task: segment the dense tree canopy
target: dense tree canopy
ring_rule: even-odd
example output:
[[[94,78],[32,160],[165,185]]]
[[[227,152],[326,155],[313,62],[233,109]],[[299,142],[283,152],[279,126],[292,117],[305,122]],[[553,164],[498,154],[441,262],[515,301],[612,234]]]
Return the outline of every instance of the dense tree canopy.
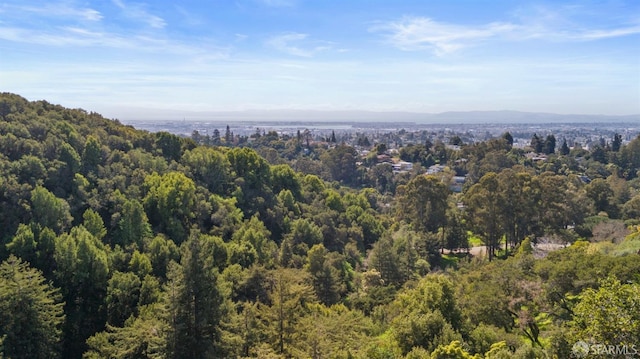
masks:
[[[220,357],[301,358],[498,358],[569,357],[574,342],[614,345],[637,344],[640,231],[640,140],[614,134],[610,143],[594,141],[587,151],[573,144],[557,149],[555,134],[534,135],[528,149],[515,146],[515,132],[484,141],[474,141],[462,132],[440,138],[426,130],[410,134],[401,131],[372,137],[346,134],[334,133],[323,139],[307,131],[292,135],[257,129],[250,138],[226,130],[224,135],[182,137],[165,132],[148,133],[86,111],[70,109],[5,93],[0,95],[0,340],[1,358],[216,358]]]
[[[43,277],[42,273],[32,268],[25,262],[14,256],[10,257],[0,264],[0,337],[2,337],[2,352],[6,358],[54,358],[59,357],[59,346],[62,332],[61,327],[64,320],[63,304],[59,290],[55,288]]]

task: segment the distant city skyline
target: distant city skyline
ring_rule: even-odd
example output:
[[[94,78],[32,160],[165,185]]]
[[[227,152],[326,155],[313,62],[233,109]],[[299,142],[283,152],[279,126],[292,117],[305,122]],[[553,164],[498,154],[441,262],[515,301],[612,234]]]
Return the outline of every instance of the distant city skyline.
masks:
[[[276,110],[353,111],[429,113],[508,110],[565,114],[640,115],[640,2],[631,0],[599,1],[465,1],[373,0],[334,1],[274,0],[198,1],[78,1],[74,0],[32,1],[0,1],[0,91],[13,92],[32,100],[42,100],[99,112],[108,117],[129,120],[166,111],[179,116],[181,112],[263,111],[266,116]]]

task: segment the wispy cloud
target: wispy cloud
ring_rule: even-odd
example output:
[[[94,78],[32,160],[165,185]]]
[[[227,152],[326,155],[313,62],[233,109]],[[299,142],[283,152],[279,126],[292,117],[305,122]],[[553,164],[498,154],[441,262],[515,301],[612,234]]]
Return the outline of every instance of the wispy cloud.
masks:
[[[143,53],[162,53],[168,55],[177,55],[190,58],[197,62],[209,62],[229,57],[229,49],[222,47],[209,45],[207,46],[200,42],[196,44],[185,43],[162,37],[154,37],[149,35],[139,34],[106,32],[101,30],[94,30],[77,26],[62,26],[49,30],[39,30],[16,27],[4,26],[0,25],[0,40],[4,40],[19,43],[53,47],[99,47]]]
[[[640,25],[636,25],[623,28],[607,30],[596,30],[586,31],[579,34],[575,39],[582,40],[595,40],[609,38],[640,34]]]
[[[47,5],[22,5],[0,4],[0,40],[23,45],[32,45],[58,51],[53,48],[66,48],[69,53],[82,52],[79,56],[91,56],[80,50],[84,48],[117,50],[119,54],[126,52],[132,58],[139,56],[143,58],[150,54],[165,54],[171,56],[178,56],[184,60],[200,63],[207,63],[227,58],[231,50],[204,37],[199,37],[195,39],[171,37],[163,31],[149,31],[149,26],[154,30],[165,25],[164,20],[149,14],[143,9],[143,5],[136,4],[132,5],[123,3],[122,0],[113,0],[114,7],[129,19],[133,18],[144,25],[125,25],[110,13],[102,13],[87,7],[75,7],[72,2],[54,3]]]
[[[628,17],[620,16],[613,18],[608,18],[602,14],[607,12],[601,8],[575,5],[569,5],[553,7],[538,5],[520,7],[513,12],[515,21],[518,25],[518,31],[512,35],[514,39],[540,39],[558,42],[585,41],[591,41],[640,34],[640,18],[633,14]]]
[[[494,40],[520,41],[535,39],[562,42],[589,41],[640,34],[640,24],[636,23],[600,29],[581,26],[563,18],[556,13],[550,11],[546,11],[533,21],[511,22],[493,22],[476,26],[439,22],[427,17],[404,17],[399,20],[378,24],[369,28],[371,32],[383,33],[387,42],[404,51],[429,50],[439,56],[451,53],[466,47],[475,46],[487,41]]]
[[[166,21],[162,18],[158,16],[152,14],[147,11],[144,4],[136,3],[130,3],[126,4],[121,0],[112,0],[115,5],[122,10],[123,14],[127,17],[134,20],[140,21],[153,28],[159,29],[166,27]]]
[[[56,3],[54,4],[45,4],[41,6],[35,6],[3,4],[3,9],[6,11],[18,12],[23,13],[51,18],[59,17],[79,19],[85,21],[99,21],[103,19],[103,17],[101,13],[95,9],[83,7],[74,7],[66,3]]]
[[[305,47],[303,47],[304,41],[308,39],[308,34],[298,33],[289,33],[275,36],[267,40],[266,44],[270,47],[293,56],[304,57],[312,57],[318,53],[324,51],[331,49],[330,43],[317,41],[313,42]]]
[[[8,27],[0,27],[0,39],[14,42],[50,46],[93,46],[97,45],[120,48],[128,47],[129,40],[116,36],[107,36],[105,33],[93,32],[89,30],[76,27],[65,27],[59,28],[54,31],[39,31],[17,27]]]
[[[470,45],[474,42],[487,39],[501,35],[515,30],[517,26],[507,23],[492,23],[477,27],[472,27],[438,22],[429,18],[421,17],[405,17],[400,20],[374,26],[370,30],[376,32],[386,32],[388,41],[397,47],[403,50],[421,50],[426,49],[431,50],[437,54],[441,55],[455,51]]]

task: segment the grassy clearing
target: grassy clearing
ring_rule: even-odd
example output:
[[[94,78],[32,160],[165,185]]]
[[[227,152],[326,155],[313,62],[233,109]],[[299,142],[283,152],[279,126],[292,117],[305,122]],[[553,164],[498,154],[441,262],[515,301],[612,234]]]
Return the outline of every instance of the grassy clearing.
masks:
[[[636,231],[626,236],[624,240],[617,244],[610,241],[605,241],[593,242],[588,244],[588,253],[600,253],[612,256],[619,256],[634,255],[640,253],[640,228],[634,228]]]
[[[640,231],[631,234],[626,237],[624,241],[619,244],[612,253],[612,254],[616,256],[629,255],[633,254],[640,253]]]
[[[470,231],[467,232],[469,243],[469,244],[471,247],[475,247],[484,245],[482,239],[479,237],[475,235]]]
[[[461,252],[463,253],[454,253],[444,254],[441,256],[441,260],[442,268],[454,268],[454,269],[458,267],[458,263],[467,259],[470,256],[465,252]]]

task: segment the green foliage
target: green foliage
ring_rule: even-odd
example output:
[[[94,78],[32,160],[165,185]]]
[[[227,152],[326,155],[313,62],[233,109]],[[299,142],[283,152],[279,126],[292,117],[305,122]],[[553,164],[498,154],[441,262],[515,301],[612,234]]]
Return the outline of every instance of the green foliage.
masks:
[[[502,341],[492,345],[489,351],[485,353],[485,359],[507,359],[512,357],[513,353],[509,349],[506,342]]]
[[[427,350],[427,352],[434,350],[438,346],[456,340],[462,340],[461,336],[452,329],[450,324],[445,321],[440,312],[437,311],[418,314],[419,313],[412,313],[392,324],[394,331],[395,339],[405,355],[416,347],[421,347]]]
[[[132,274],[137,275],[141,279],[152,273],[152,265],[151,261],[149,257],[146,253],[142,253],[137,250],[136,249],[133,253],[129,262],[129,268]]]
[[[131,358],[226,357],[437,358],[441,357],[510,358],[568,357],[576,340],[612,343],[637,342],[637,285],[640,273],[637,199],[640,137],[625,143],[616,135],[610,145],[593,146],[591,152],[563,145],[555,156],[555,138],[549,133],[532,144],[551,155],[539,163],[526,158],[524,150],[512,147],[513,136],[477,142],[452,135],[448,141],[462,149],[452,149],[428,132],[379,135],[375,149],[364,159],[348,144],[321,146],[308,130],[298,136],[258,131],[252,142],[228,129],[223,142],[216,130],[212,139],[194,134],[194,140],[227,147],[195,146],[194,141],[169,134],[142,132],[83,110],[71,110],[42,101],[31,102],[12,94],[0,94],[0,226],[3,230],[0,255],[0,357]],[[396,174],[389,163],[378,164],[378,154],[395,156],[390,149],[396,141],[401,157],[417,163],[412,171]],[[468,240],[473,245],[488,244],[492,263],[455,253]],[[453,173],[468,175],[461,194],[448,192]],[[423,166],[438,163],[450,166],[436,177],[424,176]],[[454,252],[455,266],[448,268],[440,253],[444,246]],[[566,248],[551,252],[548,239],[575,242]],[[349,143],[349,134],[341,134],[331,141]],[[584,185],[583,174],[594,180]],[[365,145],[369,138],[353,138]],[[582,237],[599,243],[575,240]]]
[[[401,285],[406,279],[407,270],[402,269],[400,263],[400,257],[402,254],[397,252],[394,247],[394,242],[391,235],[384,235],[379,241],[375,243],[368,257],[368,263],[371,268],[375,268],[380,275],[382,282],[388,285],[395,286]],[[415,252],[411,250],[413,247],[407,247],[409,258],[415,258]]]
[[[151,275],[146,275],[142,281],[140,290],[140,294],[138,304],[138,309],[143,309],[143,306],[159,303],[161,299],[161,288],[160,281],[155,277]]]
[[[260,221],[256,215],[243,224],[232,236],[233,242],[239,245],[248,246],[254,251],[257,263],[269,267],[274,264],[274,258],[277,251],[277,246],[274,242],[270,240],[271,233],[267,229],[262,221]],[[245,263],[248,268],[253,262],[252,260],[251,263]],[[240,263],[233,260],[230,260],[231,263]]]
[[[380,220],[376,215],[375,211],[369,209],[364,211],[356,217],[354,222],[358,224],[362,228],[363,240],[363,244],[364,248],[370,248],[373,244],[377,242],[383,234],[385,230],[384,226]]]
[[[34,186],[38,184],[42,184],[44,178],[45,179],[47,174],[46,169],[42,160],[38,157],[31,155],[24,155],[15,163],[16,165],[15,171],[17,172],[20,182],[24,182]]]
[[[212,206],[212,211],[211,220],[215,226],[212,230],[213,234],[219,235],[226,240],[230,239],[232,235],[243,220],[243,214],[241,210],[236,207],[237,199],[232,197],[230,198],[223,198],[214,194],[210,199]]]
[[[37,245],[34,234],[30,227],[24,224],[20,224],[16,233],[11,242],[7,243],[6,247],[9,253],[10,253],[33,265],[37,265],[37,255],[36,251]]]
[[[448,192],[447,186],[434,176],[418,176],[409,182],[406,186],[398,188],[399,197],[398,200],[398,216],[414,226],[415,230],[422,231],[435,232],[446,223],[447,196]]]
[[[469,235],[466,229],[467,225],[464,219],[464,215],[457,207],[454,203],[450,201],[446,210],[446,224],[442,229],[443,244],[441,242],[441,248],[449,249],[449,253],[452,253],[459,249],[468,249],[470,245]]]
[[[222,316],[222,298],[217,284],[218,272],[213,262],[209,260],[209,254],[207,250],[207,238],[195,233],[182,246],[182,256],[181,263],[170,266],[168,276],[167,293],[166,298],[168,309],[167,317],[169,324],[167,342],[170,356],[180,358],[185,357],[200,358],[220,356],[220,334],[218,325]]]
[[[342,144],[332,149],[329,150],[321,156],[322,163],[327,167],[333,180],[349,184],[355,183],[358,177],[356,167],[356,161],[358,157],[357,151],[353,147]]]
[[[161,231],[166,233],[179,244],[189,236],[187,232],[189,219],[194,218],[194,209],[196,201],[195,190],[196,190],[194,182],[182,173],[178,172],[170,172],[163,175],[159,175],[155,173],[149,176],[145,180],[144,185],[147,189],[147,193],[144,199],[144,204],[152,224]]]
[[[371,320],[358,311],[353,311],[340,304],[328,307],[318,304],[308,305],[309,312],[297,323],[295,338],[296,356],[301,357],[321,358],[325,357],[346,358],[363,353],[370,340],[369,336],[372,330]]]
[[[403,307],[410,307],[414,310],[420,310],[425,312],[438,310],[443,314],[448,323],[450,323],[455,330],[459,329],[461,325],[461,314],[455,296],[455,290],[454,285],[450,278],[440,274],[434,274],[425,277],[419,281],[415,288],[408,290],[397,297]]]
[[[24,262],[14,256],[10,257],[0,264],[0,338],[2,338],[0,349],[0,357],[12,358],[39,359],[56,358],[60,355],[59,346],[62,335],[61,326],[65,319],[59,290],[48,283],[41,273]]]
[[[106,292],[109,270],[107,255],[107,248],[82,226],[72,228],[68,234],[63,234],[55,240],[55,251],[54,256],[56,264],[55,275],[57,285],[61,286],[63,297],[66,303],[65,309],[66,317],[63,356],[71,357],[77,357],[85,350],[84,340],[102,327],[106,319],[106,312],[103,305]]]
[[[377,338],[368,346],[364,358],[381,359],[389,359],[400,358],[403,356],[401,350],[398,345],[393,339],[389,333],[385,333]]]
[[[273,193],[279,193],[285,190],[290,192],[295,198],[300,198],[301,194],[301,185],[297,174],[290,166],[286,165],[276,165],[271,167],[272,179]]]
[[[300,219],[293,222],[291,232],[290,234],[295,243],[303,243],[309,246],[322,243],[323,239],[322,233],[316,224],[310,221],[305,219]]]
[[[197,147],[192,150],[186,151],[183,156],[181,162],[188,166],[193,178],[204,184],[209,191],[216,194],[225,194],[230,184],[230,163],[227,157],[219,151],[205,147]]]
[[[489,351],[494,344],[502,341],[507,342],[509,337],[513,338],[515,335],[509,334],[503,329],[491,325],[479,324],[469,333],[469,345],[472,353],[481,354]],[[518,342],[513,342],[510,344],[514,344]]]
[[[158,235],[152,239],[148,245],[148,249],[147,249],[152,265],[154,275],[160,278],[166,278],[167,270],[170,262],[172,261],[179,262],[180,256],[178,248],[174,242],[161,235]]]
[[[114,240],[112,242],[123,246],[127,246],[131,244],[136,244],[138,248],[142,248],[144,239],[149,237],[152,233],[150,224],[149,224],[147,216],[141,203],[136,200],[127,200],[123,205],[122,214],[118,224],[118,226]]]
[[[632,255],[637,254],[640,250],[640,227],[636,227],[635,232],[628,235],[625,238],[619,245],[615,246],[615,250],[611,252],[612,255],[619,256]]]
[[[345,209],[344,205],[341,198],[340,194],[335,191],[331,190],[328,190],[327,196],[325,200],[325,205],[329,208],[335,211],[343,212]]]
[[[91,209],[87,209],[83,215],[83,225],[96,239],[101,240],[105,237],[107,233],[107,229],[105,228],[104,223],[102,219],[99,214]]]
[[[107,307],[107,324],[114,326],[122,326],[128,318],[134,314],[137,306],[140,293],[141,281],[135,274],[130,272],[126,273],[115,271],[108,282],[107,293],[105,300]]]
[[[461,325],[461,314],[456,301],[453,283],[443,275],[428,275],[419,281],[414,288],[408,289],[399,293],[394,301],[388,305],[388,309],[392,316],[391,329],[395,339],[405,355],[415,347],[422,347],[431,353],[439,344],[447,344],[454,340],[462,340],[461,336],[457,331]]]
[[[231,165],[232,174],[234,176],[237,189],[234,195],[238,201],[238,207],[242,209],[246,217],[249,217],[256,213],[260,213],[266,210],[268,204],[271,200],[273,192],[268,186],[272,183],[271,174],[271,170],[269,164],[253,150],[248,148],[234,148],[227,152],[227,157]]]
[[[623,219],[629,219],[640,220],[640,194],[637,194],[625,203],[622,210],[623,214]]]
[[[98,168],[98,166],[102,164],[102,150],[99,141],[95,136],[88,136],[84,146],[84,150],[82,154],[82,162],[83,172],[87,174],[93,171],[94,175]]]
[[[315,244],[309,251],[307,257],[307,261],[305,268],[311,276],[314,289],[319,300],[326,305],[336,304],[340,300],[341,285],[340,274],[337,268],[331,265],[327,257],[327,251],[322,244]]]
[[[166,337],[168,330],[168,324],[157,314],[163,310],[158,305],[143,307],[140,315],[136,317],[132,317],[126,321],[124,327],[116,327],[108,325],[106,330],[95,334],[87,340],[88,350],[83,357],[87,359],[110,358],[127,359],[142,358],[155,359],[168,358]]]
[[[613,210],[612,205],[613,198],[614,192],[605,180],[598,178],[589,183],[586,187],[586,192],[588,197],[593,201],[596,212],[608,212],[610,216]]]
[[[478,325],[484,324],[493,326],[507,330],[511,330],[514,325],[514,320],[509,308],[509,298],[505,290],[509,289],[504,287],[495,281],[492,271],[493,267],[483,267],[463,277],[464,281],[459,289],[460,293],[460,299],[464,317],[469,321]]]
[[[434,153],[431,152],[431,143],[426,146],[418,145],[413,145],[411,144],[407,146],[400,149],[399,155],[401,160],[413,163],[420,163],[422,166],[427,167],[434,165],[436,163],[436,159],[434,157]]]
[[[58,191],[65,193],[69,193],[72,188],[72,180],[75,174],[81,170],[81,159],[75,148],[70,143],[64,142],[60,145],[58,158],[60,162],[57,163],[55,168],[56,170],[49,179]]]
[[[278,201],[288,210],[290,214],[296,216],[300,214],[300,210],[299,206],[294,197],[292,192],[288,189],[284,189],[278,193]]]
[[[481,178],[480,182],[471,187],[465,196],[467,207],[467,217],[475,233],[479,235],[488,249],[489,260],[493,259],[500,235],[501,227],[501,222],[499,216],[500,199],[499,197],[497,175],[494,173],[489,173]]]
[[[50,228],[59,233],[68,228],[73,218],[71,217],[68,203],[63,198],[58,198],[52,193],[45,188],[40,186],[37,186],[31,193],[31,205],[33,217],[33,221],[38,224],[43,228],[46,227]]]
[[[171,134],[167,132],[158,132],[155,136],[155,142],[157,147],[160,151],[163,156],[168,160],[173,160],[177,161],[182,155],[182,149],[181,142],[180,138],[175,135]]]
[[[464,350],[462,346],[460,341],[453,341],[446,345],[441,345],[436,348],[431,354],[430,359],[473,359],[474,357]],[[407,358],[420,358],[416,356],[412,357],[410,352]]]
[[[266,340],[278,354],[289,356],[296,351],[296,343],[297,327],[304,315],[308,310],[308,305],[316,301],[315,300],[312,287],[307,284],[308,278],[303,274],[299,273],[292,269],[279,268],[273,274],[273,284],[269,293],[270,306],[263,306],[260,314],[264,319],[267,325],[266,332],[267,336]]]
[[[600,283],[600,288],[596,290],[589,288],[582,292],[580,302],[575,306],[573,324],[576,340],[584,340],[595,344],[612,345],[634,345],[640,341],[640,285],[636,283],[624,284],[611,276]]]

